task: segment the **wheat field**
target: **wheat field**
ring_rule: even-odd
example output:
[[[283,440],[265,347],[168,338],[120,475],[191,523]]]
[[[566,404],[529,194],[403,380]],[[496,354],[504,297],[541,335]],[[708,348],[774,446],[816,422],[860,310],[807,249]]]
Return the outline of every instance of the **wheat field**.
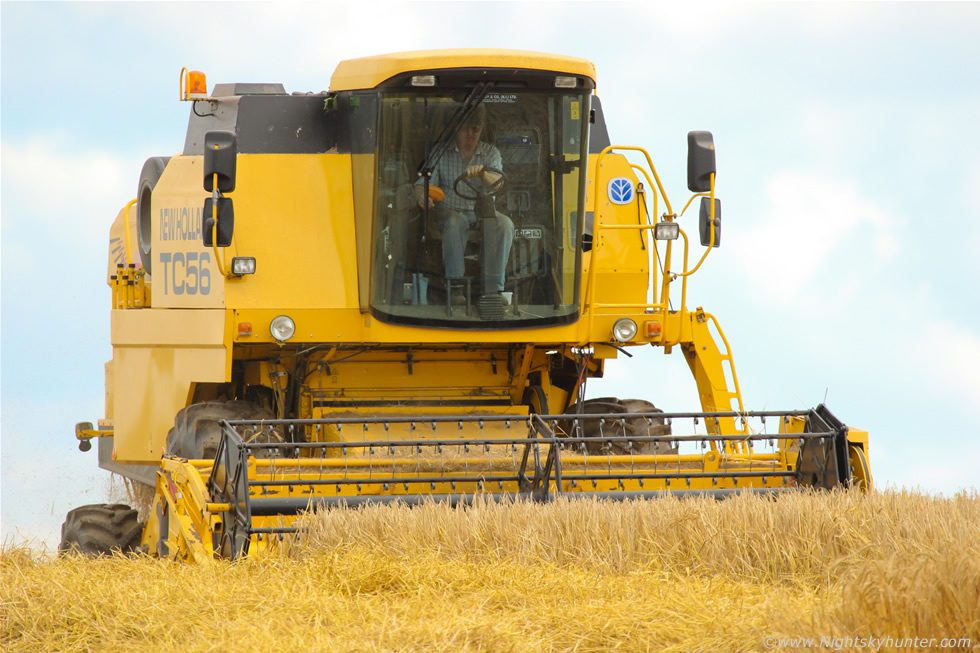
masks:
[[[263,558],[195,566],[148,558],[58,559],[21,547],[5,547],[0,556],[0,647],[5,651],[250,651],[273,650],[346,651],[581,651],[980,650],[980,497],[975,490],[944,498],[901,490],[867,494],[842,492],[789,494],[773,500],[745,494],[725,501],[663,499],[617,503],[589,500],[504,504],[486,503],[459,510],[435,504],[412,508],[393,506],[328,511],[305,517],[306,535]]]

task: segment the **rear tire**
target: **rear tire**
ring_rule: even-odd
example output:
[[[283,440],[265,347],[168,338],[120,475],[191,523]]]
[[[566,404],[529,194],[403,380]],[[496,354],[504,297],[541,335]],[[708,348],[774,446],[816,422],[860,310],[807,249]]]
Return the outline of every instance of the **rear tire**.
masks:
[[[171,157],[151,157],[145,162],[141,171],[137,195],[137,233],[140,256],[143,266],[147,272],[152,274],[151,266],[152,262],[151,240],[153,225],[151,206],[152,193]]]
[[[211,459],[215,457],[222,433],[218,420],[271,420],[275,418],[271,410],[252,402],[244,401],[209,401],[188,406],[177,413],[174,426],[169,432],[167,438],[167,452],[172,455],[188,459]],[[267,425],[238,429],[246,442],[278,443],[284,441],[280,427]],[[270,453],[256,451],[256,457],[270,457]]]
[[[130,554],[139,550],[143,531],[143,524],[139,522],[137,511],[124,504],[93,504],[79,507],[69,512],[62,527],[62,538],[58,551],[63,555],[107,556],[116,553]]]

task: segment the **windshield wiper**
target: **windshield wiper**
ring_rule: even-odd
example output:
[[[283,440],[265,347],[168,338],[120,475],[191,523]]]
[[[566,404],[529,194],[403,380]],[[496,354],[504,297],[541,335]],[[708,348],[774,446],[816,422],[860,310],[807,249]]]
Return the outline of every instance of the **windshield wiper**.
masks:
[[[473,89],[467,97],[463,104],[453,115],[438,137],[434,146],[428,153],[426,158],[418,168],[419,177],[429,178],[439,161],[454,141],[456,135],[460,128],[476,109],[492,86],[494,82],[479,82]]]

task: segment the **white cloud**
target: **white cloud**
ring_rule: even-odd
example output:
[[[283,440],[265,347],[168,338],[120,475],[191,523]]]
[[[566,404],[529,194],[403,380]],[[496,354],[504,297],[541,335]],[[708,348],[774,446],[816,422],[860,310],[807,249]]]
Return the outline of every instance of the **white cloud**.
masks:
[[[923,345],[910,355],[919,360],[917,367],[929,377],[930,385],[934,388],[942,388],[944,393],[959,397],[966,405],[976,407],[980,394],[980,334],[948,321],[936,321],[926,326],[920,341]]]
[[[3,217],[4,226],[24,227],[28,223],[33,227],[44,227],[54,237],[69,243],[90,242],[95,229],[99,241],[104,240],[108,225],[124,204],[135,196],[140,164],[113,153],[94,151],[75,153],[66,150],[62,139],[53,134],[44,134],[27,141],[12,143],[4,142],[0,151],[3,160],[2,177],[5,210]]]
[[[269,3],[248,3],[246,11],[228,11],[229,3],[191,4],[194,20],[188,20],[189,13],[178,3],[149,3],[136,7],[144,24],[154,24],[154,32],[174,35],[175,51],[183,52],[188,65],[207,73],[209,82],[266,81],[284,81],[285,77],[305,85],[293,89],[287,83],[287,91],[318,91],[327,89],[330,76],[339,60],[397,51],[432,47],[433,40],[459,31],[443,21],[441,7],[426,8],[405,3],[381,3],[377,2]],[[432,12],[438,10],[440,18],[434,26]]]
[[[967,251],[980,252],[980,192],[976,192],[980,187],[980,165],[976,165],[972,170],[969,176],[969,180],[964,191],[965,197],[964,204],[969,212],[969,219],[962,220],[964,225],[971,225],[972,233],[965,236],[970,243]]]
[[[980,218],[980,193],[972,192],[968,193],[969,206],[975,217]],[[980,187],[980,164],[973,166],[969,176],[970,180],[968,188],[972,191]]]
[[[719,38],[727,33],[732,33],[745,28],[746,24],[754,13],[750,4],[745,2],[704,2],[684,3],[657,1],[627,4],[630,11],[649,25],[658,27],[677,43],[692,50],[702,49],[705,40]]]
[[[740,261],[748,278],[760,286],[763,295],[793,299],[816,277],[842,243],[870,231],[870,242],[877,262],[891,259],[901,247],[893,231],[894,221],[879,207],[861,195],[855,182],[813,176],[798,172],[781,172],[773,175],[767,185],[768,209],[760,223],[732,235],[733,248],[740,253]]]
[[[821,100],[809,100],[801,106],[796,118],[798,127],[794,135],[799,144],[798,149],[806,153],[808,159],[825,161],[827,165],[843,166],[855,152],[863,152],[869,149],[873,150],[875,136],[871,127],[880,117],[880,107],[866,105],[856,102],[831,101],[826,98]]]
[[[872,474],[879,489],[904,487],[930,493],[935,492],[950,496],[959,491],[978,488],[976,468],[976,461],[980,459],[980,447],[973,441],[945,437],[941,432],[925,434],[920,432],[918,441],[902,443],[894,446],[882,438],[876,439],[872,433],[871,456]]]

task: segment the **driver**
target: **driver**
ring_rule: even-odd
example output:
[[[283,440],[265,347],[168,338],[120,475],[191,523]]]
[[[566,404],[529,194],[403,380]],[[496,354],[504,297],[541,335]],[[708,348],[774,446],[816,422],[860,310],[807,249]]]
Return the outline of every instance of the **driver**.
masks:
[[[478,221],[474,211],[475,200],[462,199],[452,188],[457,177],[480,178],[485,189],[499,180],[501,176],[486,169],[502,170],[502,160],[499,150],[491,144],[480,141],[485,122],[485,105],[479,104],[456,134],[454,147],[448,149],[434,168],[429,185],[440,187],[446,194],[436,213],[436,225],[441,228],[443,260],[447,279],[463,278],[464,272],[464,251],[468,241],[470,228]],[[495,220],[490,220],[482,231],[488,258],[484,263],[487,281],[486,292],[498,292],[504,289],[504,273],[514,236],[513,220],[497,211]],[[424,208],[426,199],[429,208],[435,208],[435,203],[431,197],[425,199],[423,180],[419,180],[413,189],[419,208]]]

